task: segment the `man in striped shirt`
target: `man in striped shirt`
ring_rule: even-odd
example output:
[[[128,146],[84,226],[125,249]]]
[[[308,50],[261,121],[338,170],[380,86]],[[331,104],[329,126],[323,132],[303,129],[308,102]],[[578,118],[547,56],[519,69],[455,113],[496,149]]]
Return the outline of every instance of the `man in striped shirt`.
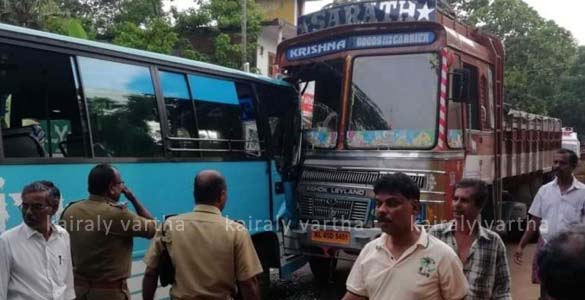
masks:
[[[480,221],[480,215],[488,197],[487,186],[482,180],[464,179],[455,186],[452,204],[454,219],[450,222],[433,226],[429,233],[440,239],[455,250],[464,265],[464,273],[469,283],[469,292],[466,300],[472,300],[511,299],[511,292],[510,273],[506,253],[505,245],[497,233],[481,226]]]

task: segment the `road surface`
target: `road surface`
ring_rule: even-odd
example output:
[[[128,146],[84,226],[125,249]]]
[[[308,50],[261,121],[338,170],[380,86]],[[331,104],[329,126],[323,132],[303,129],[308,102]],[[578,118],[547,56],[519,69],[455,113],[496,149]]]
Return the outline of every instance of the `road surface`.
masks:
[[[342,298],[345,291],[345,281],[351,268],[351,263],[340,261],[334,276],[334,282],[330,283],[321,284],[315,281],[307,265],[302,268],[294,274],[293,279],[289,281],[273,281],[273,286],[268,299],[291,300],[338,300]],[[508,258],[512,275],[512,292],[514,300],[534,300],[539,298],[539,286],[531,283],[531,260],[534,254],[535,244],[529,244],[525,250],[525,260],[523,265],[519,266],[513,263],[512,254],[516,247],[514,243],[507,244],[508,254]]]

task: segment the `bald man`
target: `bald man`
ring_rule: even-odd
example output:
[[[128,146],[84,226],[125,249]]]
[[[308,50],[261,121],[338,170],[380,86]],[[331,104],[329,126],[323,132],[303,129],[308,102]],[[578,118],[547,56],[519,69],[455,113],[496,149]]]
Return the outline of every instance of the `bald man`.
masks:
[[[197,174],[194,181],[195,211],[170,218],[163,225],[165,229],[157,233],[144,259],[147,267],[143,281],[143,299],[152,300],[156,291],[160,256],[165,246],[175,267],[175,280],[171,287],[170,294],[172,299],[229,299],[236,294],[236,283],[237,281],[243,300],[260,300],[259,284],[257,277],[263,270],[250,236],[245,227],[221,216],[227,200],[227,188],[225,179],[218,171],[206,170]]]

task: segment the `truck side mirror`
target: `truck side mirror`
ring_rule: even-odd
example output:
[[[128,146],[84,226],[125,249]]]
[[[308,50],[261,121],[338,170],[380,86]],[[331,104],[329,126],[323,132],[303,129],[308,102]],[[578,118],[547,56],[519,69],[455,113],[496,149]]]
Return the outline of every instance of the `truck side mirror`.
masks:
[[[467,103],[470,99],[470,86],[469,82],[470,76],[470,71],[466,69],[455,69],[454,71],[449,73],[449,77],[451,85],[451,95],[450,100],[459,103]]]

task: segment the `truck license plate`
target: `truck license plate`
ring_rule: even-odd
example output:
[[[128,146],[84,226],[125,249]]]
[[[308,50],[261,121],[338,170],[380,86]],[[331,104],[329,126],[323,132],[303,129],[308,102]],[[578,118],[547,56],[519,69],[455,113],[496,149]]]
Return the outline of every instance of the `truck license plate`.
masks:
[[[350,243],[350,233],[342,231],[324,230],[320,231],[312,231],[312,235],[311,237],[312,241],[326,243],[344,244],[345,245]]]

